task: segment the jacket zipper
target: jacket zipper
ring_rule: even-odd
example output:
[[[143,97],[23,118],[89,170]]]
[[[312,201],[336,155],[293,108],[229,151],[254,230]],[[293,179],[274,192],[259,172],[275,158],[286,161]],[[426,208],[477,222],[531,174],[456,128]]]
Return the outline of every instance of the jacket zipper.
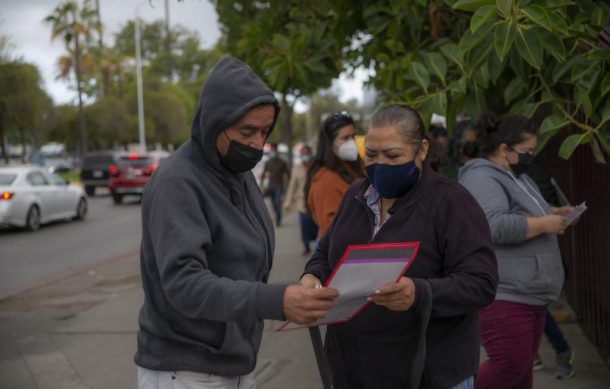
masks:
[[[375,216],[369,208],[367,204],[363,203],[361,199],[360,199],[357,194],[355,197],[359,204],[364,207],[366,213],[369,220],[370,230],[368,244],[372,244],[379,233],[379,231],[383,226],[383,224],[377,232],[377,234],[374,234],[375,224]]]

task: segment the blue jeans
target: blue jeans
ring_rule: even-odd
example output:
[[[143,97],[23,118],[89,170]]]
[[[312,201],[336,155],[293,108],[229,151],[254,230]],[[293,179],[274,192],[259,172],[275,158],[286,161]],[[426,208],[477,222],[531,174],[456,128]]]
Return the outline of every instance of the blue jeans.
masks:
[[[317,237],[318,232],[318,228],[313,220],[307,213],[299,212],[299,220],[301,231],[301,237],[305,252],[310,252],[312,248],[310,246],[310,242],[315,241]]]
[[[271,200],[272,206],[275,214],[276,220],[276,224],[278,227],[281,223],[282,215],[282,203],[283,187],[279,186],[274,188],[266,190],[266,194]]]
[[[474,387],[474,377],[470,377],[468,378],[452,388],[453,389],[473,389]]]
[[[553,348],[557,354],[567,351],[569,347],[559,327],[554,318],[547,308],[544,330],[544,334]]]

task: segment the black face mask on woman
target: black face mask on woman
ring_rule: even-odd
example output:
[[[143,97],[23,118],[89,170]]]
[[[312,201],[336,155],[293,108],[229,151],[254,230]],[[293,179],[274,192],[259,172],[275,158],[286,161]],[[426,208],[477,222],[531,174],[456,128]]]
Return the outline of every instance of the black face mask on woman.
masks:
[[[220,156],[221,163],[229,170],[235,173],[242,173],[253,169],[263,156],[263,150],[248,146],[230,139],[224,131],[222,131],[230,142],[228,150],[226,154]]]
[[[515,164],[511,164],[509,165],[512,171],[518,176],[528,171],[535,159],[534,155],[527,153],[518,153],[515,151],[518,155],[518,162]]]

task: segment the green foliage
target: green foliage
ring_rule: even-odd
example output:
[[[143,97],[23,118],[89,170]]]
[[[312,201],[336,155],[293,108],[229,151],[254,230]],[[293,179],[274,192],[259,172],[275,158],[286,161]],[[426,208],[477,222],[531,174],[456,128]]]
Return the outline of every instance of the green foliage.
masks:
[[[22,144],[33,143],[38,143],[40,137],[34,130],[43,124],[48,117],[51,106],[51,100],[41,86],[41,76],[36,66],[28,63],[16,62],[0,63],[0,137],[6,137]]]
[[[105,47],[95,41],[102,29],[98,24],[95,8],[91,0],[74,1],[67,0],[57,6],[45,20],[51,28],[51,37],[64,39],[67,54],[59,58],[59,77],[71,82],[80,95],[87,96],[87,103],[82,106],[82,138],[91,149],[103,149],[125,146],[138,140],[135,69],[134,21],[129,21],[116,34],[113,42]],[[189,138],[190,120],[202,85],[210,70],[223,54],[219,46],[208,50],[202,49],[198,34],[179,25],[173,26],[170,31],[170,50],[167,51],[164,21],[159,21],[148,23],[141,22],[144,86],[145,123],[148,143],[179,144]],[[77,146],[79,119],[73,106],[60,106],[50,112],[48,121],[37,128],[39,135],[46,140],[50,139],[65,142],[71,150]],[[2,39],[0,49],[3,58],[6,45]],[[167,70],[168,56],[171,64],[170,76]],[[81,83],[73,82],[80,77]]]
[[[610,50],[600,47],[598,35],[602,27],[610,25],[610,8],[606,3],[592,0],[571,1],[547,0],[432,0],[425,2],[405,2],[394,0],[351,2],[347,0],[334,0],[329,3],[334,15],[340,15],[340,25],[329,22],[336,41],[343,42],[343,59],[348,66],[364,65],[375,71],[371,81],[387,101],[400,101],[418,108],[425,118],[434,112],[447,116],[451,123],[453,113],[467,111],[473,118],[486,109],[532,116],[542,104],[549,104],[553,109],[552,116],[543,123],[542,146],[553,136],[564,134],[559,130],[569,124],[581,131],[564,139],[560,157],[569,158],[579,145],[589,144],[600,163],[608,156],[610,112],[606,109],[610,104]]]

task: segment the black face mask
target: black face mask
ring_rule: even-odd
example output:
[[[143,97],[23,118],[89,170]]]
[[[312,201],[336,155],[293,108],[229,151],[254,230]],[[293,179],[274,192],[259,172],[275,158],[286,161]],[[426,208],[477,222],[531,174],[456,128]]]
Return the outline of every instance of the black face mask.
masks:
[[[526,153],[518,153],[518,162],[515,164],[511,164],[509,165],[512,171],[518,176],[526,172],[530,168],[534,161],[535,157],[534,155]]]
[[[229,170],[235,173],[240,173],[248,171],[254,168],[258,162],[262,159],[263,154],[263,150],[248,146],[230,139],[223,130],[223,132],[230,142],[228,150],[226,154],[220,156],[221,163]]]

